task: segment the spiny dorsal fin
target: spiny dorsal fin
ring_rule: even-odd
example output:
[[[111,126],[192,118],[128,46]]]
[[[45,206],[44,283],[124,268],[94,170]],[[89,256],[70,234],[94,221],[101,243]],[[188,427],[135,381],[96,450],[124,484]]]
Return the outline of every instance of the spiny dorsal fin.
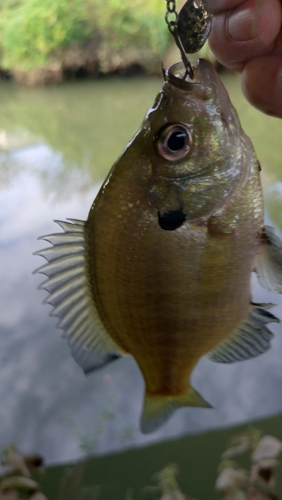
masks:
[[[252,303],[251,309],[245,321],[230,335],[208,354],[209,359],[216,362],[225,363],[231,363],[253,358],[267,351],[270,347],[271,340],[273,336],[272,332],[265,325],[272,322],[279,322],[279,319],[277,318],[266,309],[273,307],[273,304],[258,304]]]
[[[282,241],[275,234],[275,230],[269,226],[265,226],[263,232],[260,246],[257,253],[255,263],[255,271],[257,274],[258,280],[261,286],[272,292],[282,293]]]
[[[34,272],[45,274],[48,278],[38,288],[47,290],[49,294],[45,301],[53,306],[51,314],[59,318],[58,326],[64,330],[63,335],[67,340],[72,352],[73,357],[86,373],[90,372],[123,355],[109,336],[102,324],[98,313],[89,291],[85,261],[85,251],[84,222],[69,218],[70,222],[56,221],[62,228],[64,232],[46,236],[39,238],[49,242],[52,246],[34,253],[45,258],[49,262],[41,267]]]
[[[145,395],[143,411],[140,426],[142,433],[147,434],[153,432],[166,423],[175,410],[181,407],[196,407],[211,408],[211,405],[205,401],[199,393],[193,388],[190,385],[186,394],[178,396],[152,396],[146,393]]]

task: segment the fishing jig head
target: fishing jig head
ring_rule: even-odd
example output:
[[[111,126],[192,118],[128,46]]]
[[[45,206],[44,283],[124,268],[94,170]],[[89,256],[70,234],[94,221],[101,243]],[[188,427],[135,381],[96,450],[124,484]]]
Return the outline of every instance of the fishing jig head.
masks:
[[[165,16],[165,20],[168,26],[170,33],[174,36],[175,42],[180,52],[182,60],[186,70],[184,75],[184,79],[188,76],[193,80],[193,68],[188,58],[187,54],[192,54],[200,50],[208,38],[211,28],[212,16],[205,7],[204,2],[206,0],[187,0],[178,15],[176,8],[176,0],[166,0],[167,7],[167,11]]]

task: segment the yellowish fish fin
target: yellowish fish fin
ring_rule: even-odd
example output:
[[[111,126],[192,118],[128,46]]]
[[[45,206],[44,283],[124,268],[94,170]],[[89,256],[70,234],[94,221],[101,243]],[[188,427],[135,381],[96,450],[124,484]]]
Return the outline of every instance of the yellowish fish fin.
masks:
[[[261,243],[256,256],[255,265],[255,269],[260,285],[264,287],[271,292],[282,293],[282,242],[279,237],[275,235],[275,230],[269,226],[265,226],[263,231]]]
[[[55,221],[62,227],[64,232],[39,238],[50,242],[52,246],[34,253],[42,256],[49,262],[35,271],[46,275],[48,279],[41,284],[38,288],[47,290],[49,294],[45,301],[54,307],[50,314],[59,318],[58,326],[64,330],[63,337],[66,338],[74,358],[86,374],[116,359],[122,355],[119,349],[109,336],[103,326],[89,291],[85,259],[84,221],[69,218],[70,222]]]
[[[196,390],[190,386],[188,391],[186,394],[179,396],[151,396],[146,393],[140,427],[142,432],[146,434],[153,432],[163,425],[168,420],[175,410],[181,407],[200,407],[211,408],[210,404],[206,402]]]
[[[236,330],[209,353],[208,357],[213,361],[221,363],[230,363],[250,359],[259,355],[267,351],[270,347],[271,340],[273,336],[272,332],[267,328],[266,324],[273,322],[279,322],[281,321],[268,311],[269,308],[273,307],[273,304],[258,304],[252,303],[252,307],[246,319]]]

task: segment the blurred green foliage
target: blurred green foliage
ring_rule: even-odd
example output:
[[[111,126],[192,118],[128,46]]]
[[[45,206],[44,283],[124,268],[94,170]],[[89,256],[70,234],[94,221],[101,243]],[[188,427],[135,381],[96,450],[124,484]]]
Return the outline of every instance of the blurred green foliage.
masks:
[[[4,67],[12,68],[16,67],[28,69],[34,66],[42,66],[47,62],[53,51],[60,47],[85,41],[90,35],[90,28],[87,24],[86,19],[86,13],[81,0],[46,0],[43,2],[40,0],[27,0],[16,6],[11,5],[11,8],[6,10],[6,15],[2,21],[3,28],[2,43],[2,63]]]
[[[149,46],[151,50],[157,52],[166,48],[168,33],[164,20],[165,9],[163,0],[134,0],[106,0],[88,0],[93,10],[93,19],[96,19],[98,29],[103,36],[105,44],[113,49],[120,49],[134,44],[142,48]]]
[[[63,50],[77,47],[94,39],[98,45],[97,55],[103,60],[109,54],[121,52],[125,49],[129,51],[133,48],[142,56],[149,52],[161,54],[165,49],[169,39],[169,34],[164,21],[164,0],[106,0],[50,0],[1,0],[0,11],[0,66],[7,70],[28,70],[61,61]]]

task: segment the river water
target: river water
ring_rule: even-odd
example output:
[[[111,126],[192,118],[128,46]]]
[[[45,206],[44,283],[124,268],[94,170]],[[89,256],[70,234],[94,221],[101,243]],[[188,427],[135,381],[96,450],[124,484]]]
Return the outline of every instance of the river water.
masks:
[[[53,219],[78,218],[84,219],[106,173],[137,128],[161,85],[158,79],[112,79],[105,80],[67,83],[58,87],[27,89],[4,83],[0,84],[0,272],[1,279],[0,296],[0,448],[11,442],[26,453],[33,451],[41,452],[49,463],[78,458],[86,452],[101,453],[245,421],[282,411],[282,326],[277,324],[270,325],[275,336],[271,349],[261,357],[245,362],[224,366],[201,359],[192,376],[193,385],[214,406],[214,410],[188,409],[178,411],[168,424],[150,436],[143,436],[138,429],[144,386],[139,370],[131,357],[123,359],[86,378],[72,358],[53,317],[49,317],[50,306],[41,304],[47,293],[36,290],[43,277],[31,273],[45,261],[32,253],[46,245],[36,237],[57,231]],[[282,171],[281,123],[254,110],[241,98],[237,80],[227,78],[227,83],[249,133],[254,139],[264,169],[263,176],[266,204],[266,220],[281,237]],[[253,277],[253,300],[257,302],[272,302],[278,305],[271,311],[282,319],[281,298],[262,289]]]

